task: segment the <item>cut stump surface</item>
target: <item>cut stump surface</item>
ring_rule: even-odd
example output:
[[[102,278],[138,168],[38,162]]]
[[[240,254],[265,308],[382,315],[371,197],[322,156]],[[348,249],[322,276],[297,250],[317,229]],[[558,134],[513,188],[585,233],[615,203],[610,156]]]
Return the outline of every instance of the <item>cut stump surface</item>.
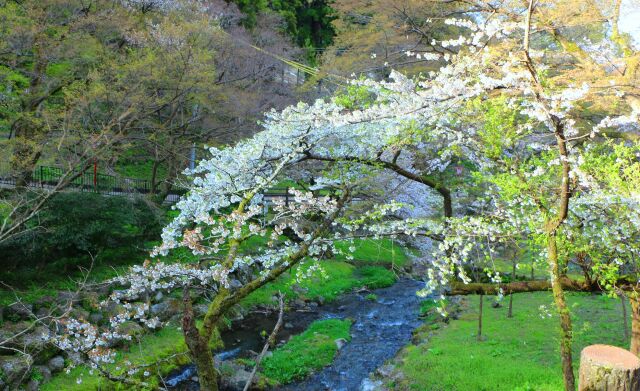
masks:
[[[640,359],[629,351],[618,347],[606,345],[592,345],[582,349],[579,374],[579,391],[640,391]]]

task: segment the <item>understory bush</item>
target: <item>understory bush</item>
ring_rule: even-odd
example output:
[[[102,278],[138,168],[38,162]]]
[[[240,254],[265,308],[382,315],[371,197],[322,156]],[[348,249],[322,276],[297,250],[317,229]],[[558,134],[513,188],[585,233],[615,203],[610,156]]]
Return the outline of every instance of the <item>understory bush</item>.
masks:
[[[116,265],[136,260],[146,255],[144,242],[158,237],[164,213],[141,199],[118,196],[106,196],[90,193],[73,193],[56,194],[32,222],[23,235],[0,245],[0,263],[3,268],[3,282],[23,286],[53,280],[55,276],[64,275],[78,271],[80,267],[89,268],[94,260],[93,267],[102,264]]]

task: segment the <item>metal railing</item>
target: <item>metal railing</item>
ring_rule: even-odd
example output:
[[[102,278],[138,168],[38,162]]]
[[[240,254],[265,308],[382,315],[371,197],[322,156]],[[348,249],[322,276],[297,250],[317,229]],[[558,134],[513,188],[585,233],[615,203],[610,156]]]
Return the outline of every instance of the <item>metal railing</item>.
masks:
[[[79,172],[68,173],[65,169],[58,167],[40,165],[35,168],[27,180],[28,187],[41,188],[52,188],[59,184],[65,176],[74,178],[64,187],[85,192],[93,192],[108,195],[148,194],[152,192],[152,187],[150,181],[143,179],[122,177],[96,172],[90,169]],[[18,177],[16,171],[11,169],[8,163],[4,163],[0,162],[0,184],[11,186],[16,186]],[[180,189],[172,189],[167,197],[167,201],[174,202],[185,192]]]
[[[144,179],[122,177],[95,172],[91,168],[81,172],[71,173],[66,177],[74,177],[65,188],[87,192],[93,192],[108,195],[150,194],[152,190],[151,181]],[[28,187],[50,189],[58,185],[68,172],[64,169],[59,167],[39,165],[34,169],[31,176],[28,180]],[[16,171],[11,169],[10,165],[5,162],[0,162],[0,184],[11,187],[16,186],[17,176]],[[272,189],[263,194],[264,200],[267,204],[271,203],[276,199],[284,199],[286,206],[294,199],[287,189]],[[183,189],[171,189],[164,202],[177,202],[181,196],[187,192]]]

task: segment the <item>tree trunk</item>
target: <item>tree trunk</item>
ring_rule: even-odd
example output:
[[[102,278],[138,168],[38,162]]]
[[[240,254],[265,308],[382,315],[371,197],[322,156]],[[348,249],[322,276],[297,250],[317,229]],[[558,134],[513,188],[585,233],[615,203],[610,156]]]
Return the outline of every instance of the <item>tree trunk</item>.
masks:
[[[513,293],[510,293],[509,303],[508,308],[508,312],[507,316],[508,318],[512,318],[513,316],[512,310],[513,304]]]
[[[628,321],[628,316],[625,301],[625,297],[623,294],[619,294],[620,298],[622,310],[623,323],[624,335],[625,340],[629,340],[630,336],[629,334]]]
[[[155,194],[157,190],[157,174],[158,168],[160,164],[159,160],[155,159],[154,158],[152,169],[152,175],[150,181],[150,194],[151,196],[155,195]]]
[[[513,293],[511,290],[510,295],[509,302],[507,318],[513,318],[512,310],[513,304]],[[516,264],[514,261],[512,271],[511,281],[515,281],[516,279]]]
[[[606,345],[592,345],[582,349],[579,376],[579,391],[640,391],[640,359],[626,350],[617,347]]]
[[[197,340],[186,341],[197,370],[199,382],[200,390],[205,391],[218,391],[217,376],[216,370],[214,364],[214,360],[213,355],[208,343],[201,338],[197,338]]]
[[[534,269],[534,265],[532,261],[531,270],[531,280],[534,280],[535,278]]]
[[[178,164],[173,156],[167,160],[169,160],[167,176],[164,180],[159,187],[159,190],[155,198],[157,200],[157,204],[161,205],[170,193],[172,188],[172,183],[177,176],[178,168]]]
[[[637,356],[640,356],[640,302],[637,296],[633,295],[629,295],[629,300],[631,305],[632,313],[631,341],[630,344],[630,351]]]
[[[435,189],[442,195],[443,199],[443,212],[445,217],[452,217],[453,213],[452,198],[449,190],[443,187]]]
[[[483,303],[484,295],[481,293],[479,296],[479,307],[478,324],[477,341],[482,341],[482,327],[483,307]]]
[[[188,287],[186,287],[183,296],[184,311],[183,316],[183,334],[191,356],[196,367],[201,391],[218,391],[217,378],[217,373],[215,368],[214,359],[211,348],[209,346],[209,341],[201,335],[196,325],[196,320],[193,312],[191,300]]]
[[[558,257],[555,231],[548,234],[548,254],[551,271],[551,283],[554,300],[560,319],[561,333],[560,344],[563,378],[566,391],[575,391],[575,378],[572,366],[572,326],[569,309],[566,303],[565,295],[562,287]]]

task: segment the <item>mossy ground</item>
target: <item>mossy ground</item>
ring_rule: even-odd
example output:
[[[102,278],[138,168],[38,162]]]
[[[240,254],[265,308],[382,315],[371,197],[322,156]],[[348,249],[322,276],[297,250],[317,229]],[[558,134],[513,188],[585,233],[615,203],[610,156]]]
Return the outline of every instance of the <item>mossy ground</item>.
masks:
[[[478,300],[477,296],[466,297],[463,302],[463,310],[459,318],[436,330],[426,324],[418,334],[423,337],[434,334],[428,341],[407,347],[403,352],[398,367],[404,374],[404,381],[387,381],[390,388],[400,390],[461,390],[558,391],[563,390],[559,354],[559,328],[557,316],[547,317],[539,306],[544,306],[553,312],[553,304],[551,292],[521,293],[514,296],[513,318],[507,318],[507,301],[501,308],[492,308],[489,304],[493,297],[485,297],[483,328],[484,342],[476,341]],[[620,300],[598,295],[567,293],[574,320],[574,363],[578,366],[580,350],[590,344],[601,343],[627,347],[628,343],[624,338],[622,313]]]
[[[335,340],[341,338],[350,341],[351,320],[327,319],[313,322],[304,332],[291,338],[286,344],[274,350],[272,355],[264,359],[261,365],[263,374],[269,378],[273,379],[282,384],[290,383],[295,380],[302,379],[314,371],[322,368],[332,362],[338,350]]]
[[[148,387],[139,388],[153,390],[159,387],[159,374],[164,375],[181,366],[187,364],[190,360],[186,354],[187,348],[180,330],[174,327],[167,327],[155,333],[145,335],[139,341],[131,343],[126,350],[119,350],[116,357],[116,364],[112,365],[113,374],[117,375],[125,371],[124,362],[129,361],[135,366],[148,365],[148,377],[142,371],[136,375],[137,379],[149,383]],[[132,386],[110,382],[106,379],[98,375],[97,371],[90,371],[87,367],[82,366],[72,369],[69,374],[63,373],[54,376],[50,382],[43,384],[41,391],[79,390],[125,390],[132,389]]]

